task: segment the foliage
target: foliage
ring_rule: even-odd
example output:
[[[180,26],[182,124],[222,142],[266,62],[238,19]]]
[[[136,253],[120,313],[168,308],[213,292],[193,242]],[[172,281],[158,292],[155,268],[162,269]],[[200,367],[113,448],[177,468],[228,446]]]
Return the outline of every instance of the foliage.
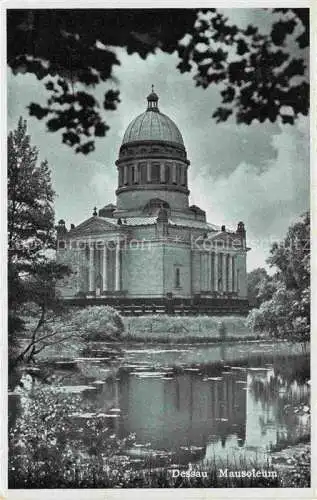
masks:
[[[124,328],[124,325],[120,315],[116,310],[108,306],[92,306],[77,311],[72,317],[71,324],[73,329],[77,329],[88,340],[118,340],[123,332]]]
[[[24,403],[24,410],[17,418],[13,426],[9,431],[9,488],[80,488],[85,487],[98,488],[133,488],[137,487],[146,488],[164,487],[169,488],[183,487],[187,488],[226,487],[284,487],[288,486],[299,487],[310,487],[310,461],[309,444],[297,450],[293,453],[290,447],[291,464],[289,468],[281,468],[279,464],[270,467],[254,463],[255,470],[278,471],[277,478],[219,478],[219,467],[226,468],[227,463],[219,464],[212,461],[203,467],[194,464],[191,470],[200,471],[208,471],[207,478],[174,478],[166,468],[146,468],[136,469],[124,451],[135,443],[135,435],[131,434],[124,438],[119,438],[112,430],[105,426],[102,417],[89,417],[75,420],[80,398],[76,395],[55,393],[50,386],[42,385],[31,388]],[[238,468],[246,470],[248,465],[242,461]],[[90,406],[83,410],[90,411]]]
[[[247,277],[248,291],[247,290],[248,296],[249,305],[252,309],[252,307],[258,307],[260,304],[259,296],[258,296],[262,281],[267,279],[268,275],[267,271],[263,268],[257,268],[248,273]]]
[[[184,342],[215,342],[220,341],[224,332],[226,340],[236,340],[240,338],[246,340],[250,337],[254,339],[255,337],[246,325],[246,318],[239,316],[217,316],[213,317],[207,316],[198,316],[193,317],[187,316],[154,315],[146,316],[123,318],[125,326],[125,332],[123,337],[125,340],[159,342],[169,342],[173,343]]]
[[[50,132],[62,131],[63,142],[81,153],[86,154],[94,150],[94,137],[104,137],[109,127],[105,122],[100,111],[102,106],[107,111],[116,109],[120,101],[119,90],[113,88],[113,71],[115,66],[120,64],[115,48],[125,48],[128,54],[136,53],[145,58],[159,49],[168,54],[176,52],[180,60],[177,67],[182,72],[192,72],[196,85],[203,88],[221,84],[222,105],[214,111],[213,116],[218,122],[225,121],[234,113],[238,123],[250,124],[254,120],[274,122],[280,117],[283,123],[293,123],[299,114],[307,115],[309,106],[309,81],[303,53],[309,42],[309,9],[284,9],[272,10],[272,26],[268,35],[262,33],[257,26],[249,25],[245,28],[232,24],[222,11],[215,9],[41,9],[9,9],[7,17],[7,61],[14,74],[21,73],[31,73],[44,82],[48,95],[45,107],[33,101],[29,106],[29,114],[40,119],[47,118],[47,127]],[[92,91],[100,82],[108,82],[110,87],[105,94],[102,105]]]
[[[41,385],[31,388],[24,403],[23,412],[18,416],[9,434],[9,488],[18,488],[107,487],[203,487],[217,486],[221,487],[236,486],[278,486],[278,481],[271,478],[259,480],[246,478],[237,480],[217,479],[219,469],[214,462],[207,465],[208,479],[197,478],[189,480],[185,478],[172,478],[170,473],[166,470],[148,468],[139,470],[135,469],[129,457],[125,454],[125,450],[131,447],[135,441],[135,435],[131,434],[124,438],[119,438],[111,428],[105,426],[103,417],[75,418],[79,403],[79,397],[74,395],[54,393],[51,387]],[[194,470],[203,470],[198,464]]]
[[[38,149],[32,146],[30,137],[27,133],[27,123],[20,118],[16,130],[10,132],[8,139],[8,263],[9,355],[9,368],[13,367],[21,360],[31,361],[36,353],[36,345],[43,336],[43,331],[48,314],[61,312],[62,306],[55,292],[55,283],[71,271],[67,266],[59,264],[49,257],[48,252],[55,248],[55,238],[53,202],[55,193],[52,188],[50,172],[47,162],[38,162]],[[26,329],[22,311],[31,304],[37,308],[37,322],[28,345],[21,350],[17,335]],[[32,307],[29,312],[32,316]]]
[[[301,444],[285,450],[288,452],[287,465],[286,467],[280,466],[279,472],[281,487],[298,488],[307,488],[311,487],[311,448],[310,444]]]
[[[10,132],[8,138],[8,218],[9,262],[15,264],[18,271],[29,271],[29,267],[38,256],[40,251],[44,249],[54,248],[54,215],[53,202],[55,194],[51,184],[51,177],[47,161],[38,163],[38,150],[30,145],[30,137],[27,133],[27,123],[20,117],[16,130]]]
[[[277,271],[271,279],[267,278],[261,282],[258,297],[264,299],[259,308],[252,310],[248,318],[248,323],[251,328],[261,332],[266,331],[275,337],[290,337],[294,340],[308,340],[310,330],[310,222],[309,213],[305,213],[300,221],[291,225],[283,242],[273,244],[268,261],[270,265],[276,267]]]
[[[93,474],[94,465],[103,464],[103,455],[108,458],[117,453],[133,439],[133,435],[121,440],[111,434],[113,430],[106,428],[102,419],[84,419],[76,423],[73,415],[78,408],[80,397],[75,395],[55,393],[49,386],[41,385],[32,388],[26,395],[23,411],[17,418],[13,428],[9,430],[9,477],[10,487],[16,488],[45,487],[58,487],[69,486],[71,474],[75,468],[87,470],[87,462],[90,467],[90,478]]]

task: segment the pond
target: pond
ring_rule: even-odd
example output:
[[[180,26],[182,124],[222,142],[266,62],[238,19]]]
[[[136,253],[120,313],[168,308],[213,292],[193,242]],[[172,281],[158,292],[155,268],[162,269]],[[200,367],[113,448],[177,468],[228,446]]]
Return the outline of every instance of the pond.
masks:
[[[91,419],[97,419],[100,425],[107,429],[110,437],[117,436],[120,440],[132,434],[134,441],[129,441],[123,452],[135,468],[169,466],[212,463],[265,463],[270,453],[309,435],[310,425],[308,410],[310,398],[309,373],[309,354],[303,351],[300,345],[285,343],[238,343],[230,345],[142,346],[128,345],[110,363],[106,354],[109,346],[100,342],[91,344],[83,356],[77,359],[74,367],[61,364],[56,365],[54,383],[49,387],[52,392],[74,393],[80,396],[76,410],[71,412],[74,429]],[[12,398],[12,411],[16,406],[16,398]]]

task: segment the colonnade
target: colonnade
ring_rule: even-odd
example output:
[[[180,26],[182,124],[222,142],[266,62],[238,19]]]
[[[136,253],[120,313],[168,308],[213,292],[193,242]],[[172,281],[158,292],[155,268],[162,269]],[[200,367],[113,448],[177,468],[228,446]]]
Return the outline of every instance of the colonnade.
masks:
[[[120,246],[120,241],[112,241],[110,249],[108,246],[106,241],[100,250],[101,254],[101,264],[102,286],[102,291],[105,292],[109,291],[109,284],[108,279],[109,275],[108,264],[108,256],[109,252],[114,252],[115,257],[114,262],[114,291],[121,291],[121,269]],[[88,284],[89,292],[96,292],[96,264],[95,259],[96,257],[95,246],[92,242],[88,247]]]
[[[165,163],[167,162],[158,160],[157,162],[149,161],[142,162],[131,165],[124,165],[119,167],[119,187],[126,185],[159,183],[163,184],[167,183],[171,184],[175,184],[183,186],[187,186],[187,167],[188,166],[174,162]]]
[[[223,253],[211,252],[206,256],[209,260],[208,267],[209,271],[207,275],[208,279],[206,284],[206,288],[211,291],[220,292],[238,292],[239,270],[238,272],[236,261],[236,256],[232,254],[223,252]],[[203,274],[206,270],[202,269]]]

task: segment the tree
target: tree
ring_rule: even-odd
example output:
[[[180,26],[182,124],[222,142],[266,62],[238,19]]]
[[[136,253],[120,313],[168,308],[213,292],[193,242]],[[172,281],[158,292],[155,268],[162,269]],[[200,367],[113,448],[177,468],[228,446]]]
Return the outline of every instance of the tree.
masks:
[[[9,264],[13,264],[18,272],[29,272],[35,259],[42,255],[42,251],[55,248],[54,210],[53,203],[55,193],[52,188],[49,168],[46,160],[38,164],[38,150],[30,145],[30,137],[27,133],[27,123],[20,117],[17,129],[9,133],[8,140],[8,241],[9,248],[8,253]]]
[[[54,210],[53,206],[54,192],[52,188],[49,168],[46,161],[38,163],[38,150],[31,146],[30,137],[27,133],[26,121],[20,118],[17,129],[9,133],[8,140],[8,297],[9,319],[9,349],[10,367],[15,366],[17,362],[24,359],[31,360],[36,352],[35,346],[43,329],[49,311],[56,312],[61,306],[55,291],[55,282],[71,271],[68,267],[57,263],[47,253],[55,249]],[[28,345],[20,352],[17,334],[25,329],[25,322],[23,317],[32,315],[32,311],[39,315],[37,322]],[[23,309],[31,303],[36,306],[23,315]]]
[[[275,266],[277,270],[273,278],[264,281],[258,295],[264,299],[258,309],[253,309],[249,316],[248,321],[253,330],[266,331],[277,337],[285,337],[297,340],[308,340],[310,331],[310,219],[308,211],[302,216],[300,220],[290,227],[283,242],[273,244],[267,261],[271,266]]]
[[[268,275],[267,271],[263,268],[257,268],[248,273],[247,277],[248,289],[248,299],[250,307],[257,307],[261,304],[258,296],[261,284],[262,281],[268,279]]]
[[[125,48],[128,54],[137,53],[143,58],[159,49],[168,54],[176,52],[180,59],[178,69],[182,72],[192,71],[196,85],[206,88],[212,85],[221,85],[222,104],[212,115],[218,122],[225,121],[234,114],[238,123],[250,124],[254,120],[275,122],[279,117],[285,123],[293,123],[300,114],[307,115],[309,107],[309,81],[303,52],[309,45],[309,9],[272,9],[272,27],[269,35],[264,34],[255,26],[240,27],[230,22],[223,13],[215,9],[35,9],[9,9],[7,17],[7,46],[8,64],[14,73],[32,73],[43,82],[48,93],[47,104],[43,106],[35,102],[30,103],[29,114],[40,119],[47,118],[47,127],[50,132],[62,131],[62,141],[77,151],[86,154],[94,150],[94,137],[104,137],[109,128],[101,113],[101,104],[93,93],[95,86],[102,82],[108,82],[113,87],[113,68],[120,63],[115,52],[115,48]],[[109,88],[104,96],[103,107],[106,111],[115,110],[120,100],[118,89]]]

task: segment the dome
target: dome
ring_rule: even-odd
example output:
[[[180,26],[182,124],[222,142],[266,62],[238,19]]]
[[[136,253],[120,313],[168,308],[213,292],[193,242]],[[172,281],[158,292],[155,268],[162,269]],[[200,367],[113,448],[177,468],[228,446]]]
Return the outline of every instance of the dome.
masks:
[[[124,135],[122,144],[139,141],[165,141],[179,144],[184,147],[184,144],[182,136],[176,124],[167,116],[159,112],[147,111],[136,117],[129,125]]]
[[[123,144],[139,141],[161,141],[175,143],[184,147],[184,144],[182,136],[176,124],[167,116],[160,112],[157,105],[159,98],[152,85],[152,92],[147,96],[148,106],[146,111],[135,118],[129,125],[124,135],[122,143]]]

